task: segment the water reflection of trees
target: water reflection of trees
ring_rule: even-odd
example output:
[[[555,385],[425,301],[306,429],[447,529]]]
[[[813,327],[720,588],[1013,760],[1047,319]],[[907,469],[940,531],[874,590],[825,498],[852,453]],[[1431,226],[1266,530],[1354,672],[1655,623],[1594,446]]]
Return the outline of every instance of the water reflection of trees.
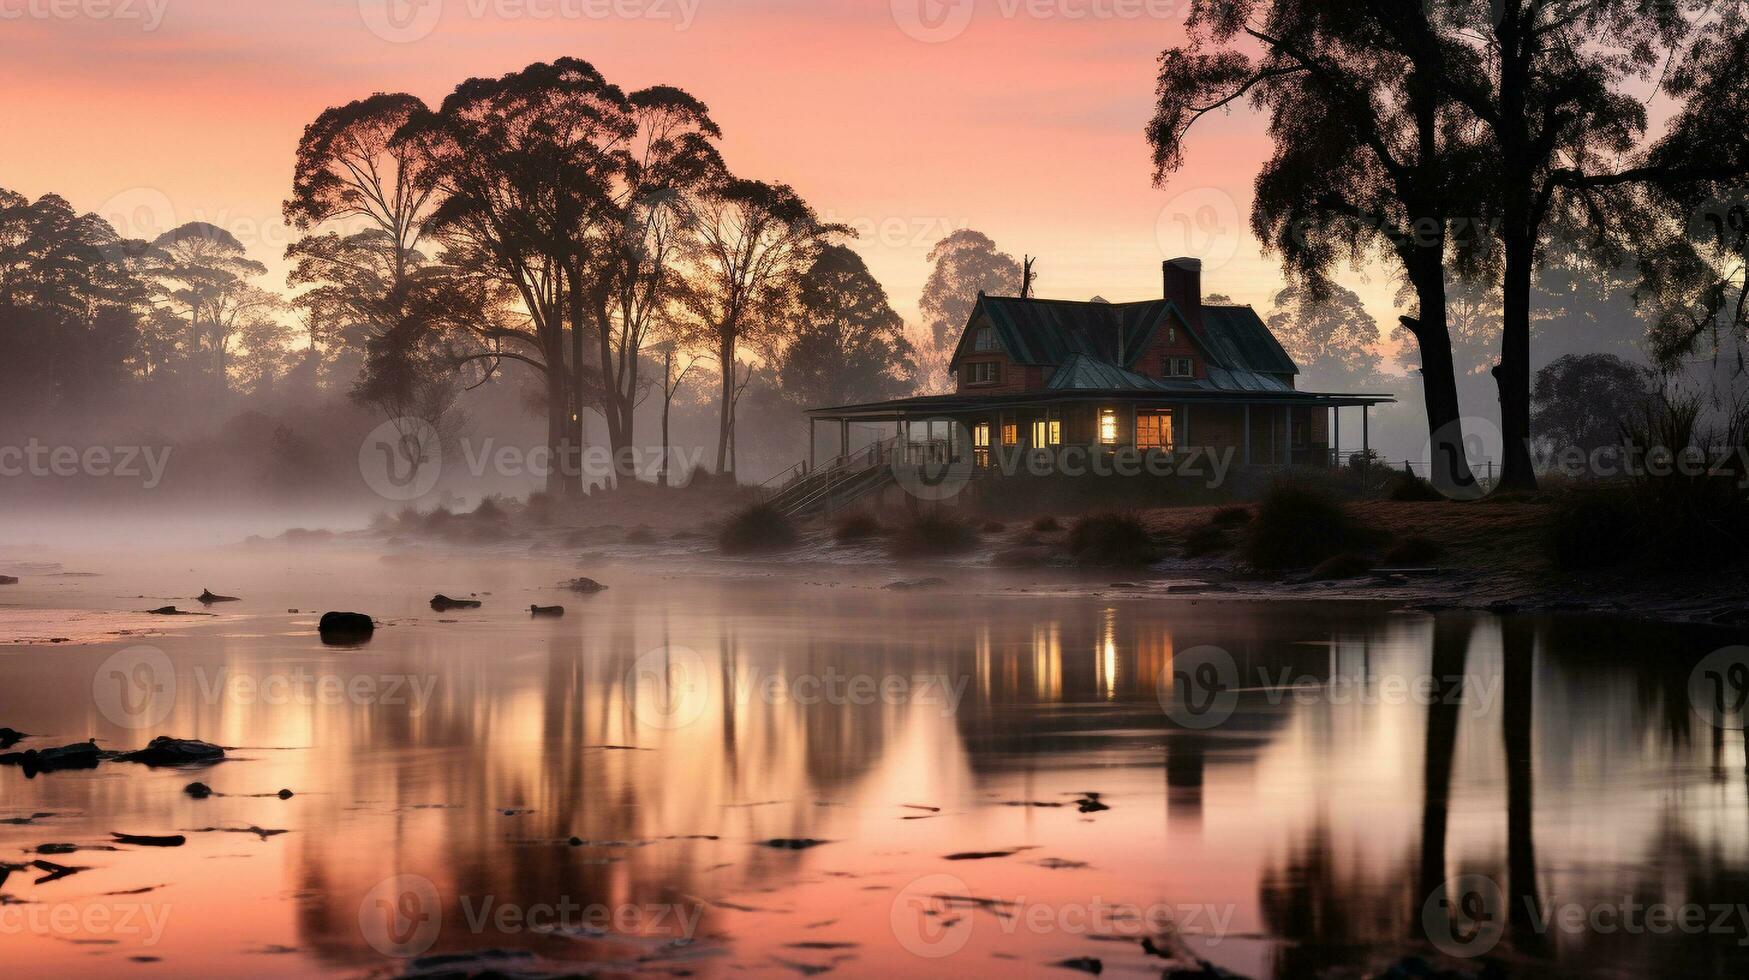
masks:
[[[1177,652],[1204,644],[1229,650],[1245,679],[1287,677],[1374,685],[1394,670],[1499,680],[1500,701],[1485,716],[1449,701],[1417,708],[1415,738],[1422,772],[1397,775],[1420,805],[1415,847],[1389,854],[1313,803],[1281,816],[1285,834],[1257,876],[1259,914],[1278,945],[1277,974],[1374,965],[1388,952],[1425,947],[1421,903],[1451,874],[1477,872],[1497,877],[1513,902],[1507,954],[1566,968],[1646,956],[1629,937],[1570,939],[1531,928],[1538,906],[1605,895],[1622,883],[1550,870],[1587,865],[1594,856],[1548,824],[1586,806],[1625,824],[1625,847],[1644,829],[1651,850],[1614,856],[1621,866],[1655,860],[1664,872],[1632,882],[1637,895],[1748,895],[1746,855],[1720,841],[1744,828],[1744,795],[1714,803],[1736,821],[1704,822],[1676,803],[1654,829],[1606,811],[1622,784],[1665,778],[1672,789],[1691,790],[1681,771],[1719,772],[1741,739],[1694,738],[1679,677],[1708,640],[1649,632],[1663,657],[1604,656],[1634,634],[1524,618],[1388,616],[1357,607],[1152,606],[1053,600],[979,604],[838,594],[797,607],[741,606],[724,598],[617,613],[533,652],[488,658],[433,647],[418,650],[446,679],[435,704],[419,719],[390,708],[353,709],[317,720],[310,736],[346,770],[347,786],[309,815],[308,827],[360,827],[364,842],[309,836],[297,841],[301,929],[308,944],[336,962],[372,961],[357,932],[358,899],[383,876],[405,870],[433,877],[443,895],[495,895],[501,901],[659,902],[722,891],[722,881],[703,878],[711,845],[686,841],[618,850],[558,846],[565,839],[638,841],[685,833],[820,837],[832,801],[847,798],[923,720],[915,705],[769,703],[747,693],[746,677],[819,675],[832,669],[966,680],[965,701],[934,731],[943,757],[962,758],[973,781],[1108,762],[1160,767],[1165,808],[1173,821],[1202,819],[1204,785],[1214,770],[1249,768],[1294,739],[1307,759],[1333,758],[1382,737],[1376,710],[1300,703],[1247,689],[1232,722],[1207,733],[1176,728],[1158,699]],[[639,727],[626,674],[643,650],[680,645],[703,654],[720,679],[699,722],[671,732]],[[727,873],[742,888],[768,887],[793,864],[758,853]],[[1668,962],[1742,962],[1723,941]],[[551,956],[550,940],[493,936],[496,945],[536,945]],[[477,937],[445,934],[448,947],[481,945]],[[535,811],[512,819],[495,809],[509,805]],[[633,743],[660,753],[605,750]]]

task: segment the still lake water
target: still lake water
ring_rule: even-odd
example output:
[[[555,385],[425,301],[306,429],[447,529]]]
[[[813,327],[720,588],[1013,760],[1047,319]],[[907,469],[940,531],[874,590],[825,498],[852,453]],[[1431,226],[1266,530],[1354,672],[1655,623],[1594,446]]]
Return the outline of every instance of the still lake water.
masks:
[[[1743,976],[1749,969],[1749,797],[1742,730],[1713,726],[1689,707],[1690,669],[1730,635],[1605,621],[1405,612],[1367,605],[1123,598],[953,573],[942,589],[882,591],[893,572],[591,566],[610,591],[582,598],[552,588],[576,568],[532,561],[410,561],[273,551],[254,556],[84,561],[97,578],[29,578],[0,595],[8,606],[138,610],[211,589],[245,597],[164,636],[83,646],[0,647],[0,724],[36,735],[18,749],[86,740],[128,749],[163,733],[230,746],[228,762],[190,773],[124,764],[35,776],[0,767],[0,863],[29,863],[42,843],[104,844],[112,833],[187,835],[182,848],[85,849],[41,859],[86,869],[49,882],[38,868],[14,870],[0,889],[0,962],[10,976],[394,975],[408,968],[398,956],[499,951],[493,967],[632,975],[1075,976],[1061,962],[1096,957],[1108,975],[1160,976],[1169,955],[1195,955],[1242,976],[1366,975],[1416,953],[1475,972],[1490,960],[1516,976]],[[323,647],[311,613],[338,608],[370,612],[387,625],[363,648]],[[1213,656],[1231,666],[1189,719],[1180,699]],[[433,593],[483,595],[485,609],[436,614],[425,603]],[[566,605],[564,619],[531,619],[530,603]],[[195,800],[183,788],[196,778],[221,795]],[[1676,922],[1683,906],[1705,915],[1701,928]]]

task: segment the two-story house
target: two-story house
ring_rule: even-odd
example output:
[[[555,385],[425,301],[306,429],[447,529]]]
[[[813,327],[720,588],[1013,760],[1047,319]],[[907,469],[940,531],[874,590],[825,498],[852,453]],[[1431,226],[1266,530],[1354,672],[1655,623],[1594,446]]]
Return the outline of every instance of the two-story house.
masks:
[[[1231,452],[1241,465],[1328,465],[1341,454],[1340,409],[1358,407],[1362,416],[1350,451],[1369,449],[1368,408],[1394,399],[1388,395],[1319,393],[1297,389],[1298,368],[1257,314],[1249,307],[1203,304],[1200,260],[1180,257],[1163,263],[1163,298],[1138,302],[1111,303],[980,296],[949,366],[956,380],[955,393],[809,410],[811,434],[823,423],[838,423],[838,453],[858,450],[863,426],[887,427],[899,446],[946,443],[954,458],[990,465],[993,450],[1008,447],[1043,449],[1077,446],[1111,453],[1123,448],[1171,454],[1191,448]]]

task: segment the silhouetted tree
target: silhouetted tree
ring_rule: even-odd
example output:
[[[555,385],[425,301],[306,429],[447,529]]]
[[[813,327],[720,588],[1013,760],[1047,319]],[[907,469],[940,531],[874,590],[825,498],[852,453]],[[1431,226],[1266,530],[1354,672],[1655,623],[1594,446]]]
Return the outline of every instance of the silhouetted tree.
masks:
[[[1290,286],[1276,293],[1273,310],[1267,319],[1268,326],[1300,369],[1308,389],[1364,387],[1382,382],[1377,349],[1381,341],[1380,328],[1353,291],[1333,285],[1324,299],[1315,298],[1304,287]]]
[[[697,238],[693,245],[694,274],[684,299],[694,321],[715,351],[722,386],[716,466],[717,473],[730,474],[736,470],[732,447],[736,403],[744,384],[736,356],[743,341],[756,341],[761,333],[779,328],[772,315],[795,278],[808,267],[828,237],[849,229],[822,223],[812,208],[789,187],[742,179],[730,179],[701,196],[697,212]]]
[[[1357,264],[1375,250],[1393,259],[1415,291],[1415,313],[1400,322],[1418,343],[1436,481],[1462,486],[1471,480],[1464,454],[1445,297],[1449,266],[1471,267],[1487,262],[1486,243],[1473,235],[1453,236],[1459,216],[1483,213],[1473,196],[1486,181],[1487,162],[1474,148],[1462,113],[1438,84],[1438,64],[1379,42],[1382,20],[1427,21],[1423,4],[1348,0],[1194,0],[1189,17],[1190,41],[1161,54],[1156,115],[1147,129],[1160,183],[1183,165],[1188,130],[1202,117],[1245,100],[1268,112],[1274,153],[1258,178],[1251,225],[1262,242],[1280,253],[1290,278],[1320,298],[1331,288],[1330,270],[1341,258]]]
[[[858,254],[841,245],[827,245],[798,280],[793,301],[794,329],[779,336],[764,352],[766,361],[775,366],[777,386],[788,401],[801,406],[841,405],[885,399],[903,393],[911,369],[912,347],[905,337],[903,320],[892,310],[886,294]]]
[[[593,384],[583,368],[594,280],[591,271],[603,224],[613,220],[611,178],[635,130],[624,94],[587,62],[565,57],[493,79],[475,78],[460,84],[435,113],[415,113],[396,138],[419,156],[420,180],[438,203],[425,227],[447,247],[449,261],[481,280],[480,289],[511,304],[509,315],[476,325],[483,350],[466,357],[486,363],[490,374],[505,360],[533,368],[543,385],[548,449],[555,462],[546,479],[548,493],[569,494],[580,488],[564,474],[577,471],[585,387]]]
[[[351,392],[353,398],[391,417],[416,417],[441,427],[459,392],[456,363],[478,348],[460,338],[489,321],[486,288],[466,281],[455,268],[430,260],[421,247],[436,190],[423,171],[426,162],[413,141],[396,139],[397,134],[426,108],[417,98],[402,94],[380,94],[323,112],[306,129],[300,141],[291,197],[284,208],[288,221],[306,235],[286,249],[295,264],[288,281],[294,286],[312,286],[295,300],[311,326],[312,349],[320,337],[359,346],[366,357]]]
[[[221,393],[228,385],[228,356],[232,339],[244,318],[267,313],[280,301],[277,296],[250,284],[249,280],[266,273],[265,265],[248,257],[246,247],[229,231],[206,222],[189,222],[162,234],[152,245],[162,261],[151,273],[159,281],[161,298],[187,320],[190,353],[204,361],[209,378]]]
[[[1621,445],[1627,423],[1641,411],[1655,389],[1649,372],[1610,354],[1569,355],[1561,357],[1538,372],[1532,395],[1537,438],[1556,448],[1575,447],[1588,454],[1603,447]]]
[[[633,477],[630,449],[634,444],[635,411],[650,382],[641,375],[643,352],[654,336],[670,328],[683,293],[683,258],[690,253],[696,227],[695,211],[698,196],[725,173],[716,145],[722,134],[703,103],[677,88],[660,86],[633,93],[626,102],[635,132],[620,160],[620,168],[612,187],[615,220],[605,224],[595,288],[593,313],[601,379],[601,405],[619,478]]]

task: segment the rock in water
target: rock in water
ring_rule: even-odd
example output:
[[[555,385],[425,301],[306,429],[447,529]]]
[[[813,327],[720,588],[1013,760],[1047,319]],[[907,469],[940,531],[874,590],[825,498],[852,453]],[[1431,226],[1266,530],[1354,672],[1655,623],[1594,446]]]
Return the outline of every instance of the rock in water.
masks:
[[[224,748],[199,740],[178,739],[167,736],[160,736],[153,739],[146,748],[122,754],[116,757],[118,761],[134,762],[152,766],[204,765],[222,761],[225,755]]]
[[[186,843],[186,837],[182,835],[172,835],[158,836],[125,834],[111,831],[111,835],[117,843],[149,847],[180,847]]]
[[[563,606],[548,606],[546,607],[535,605],[530,606],[531,615],[539,617],[561,617],[565,615],[565,610]]]
[[[96,768],[104,757],[94,740],[52,748],[0,755],[0,765],[16,765],[23,768],[27,776],[54,771]]]
[[[171,605],[158,608],[146,611],[148,614],[169,616],[186,615],[175,606]]]
[[[293,797],[293,792],[288,789],[281,789],[276,795],[281,800],[287,800]]]
[[[19,580],[18,578],[14,576],[0,575],[0,585],[10,585],[17,584]]]
[[[590,578],[580,577],[563,584],[564,589],[581,594],[595,594],[606,590],[606,586]]]
[[[374,623],[370,616],[364,614],[348,612],[330,612],[323,615],[318,626],[319,634],[325,643],[342,645],[360,643],[368,640],[374,632]]]
[[[241,601],[236,597],[213,594],[209,589],[204,591],[197,599],[200,603],[211,605],[209,604]]]
[[[24,733],[5,727],[0,727],[0,749],[10,748],[18,742],[28,736]]]
[[[442,612],[454,609],[477,609],[482,607],[482,603],[478,600],[458,599],[453,599],[440,594],[432,598],[430,605],[434,611]]]
[[[213,790],[207,785],[199,781],[188,784],[184,789],[184,792],[191,797],[198,799],[204,799],[213,795]]]

